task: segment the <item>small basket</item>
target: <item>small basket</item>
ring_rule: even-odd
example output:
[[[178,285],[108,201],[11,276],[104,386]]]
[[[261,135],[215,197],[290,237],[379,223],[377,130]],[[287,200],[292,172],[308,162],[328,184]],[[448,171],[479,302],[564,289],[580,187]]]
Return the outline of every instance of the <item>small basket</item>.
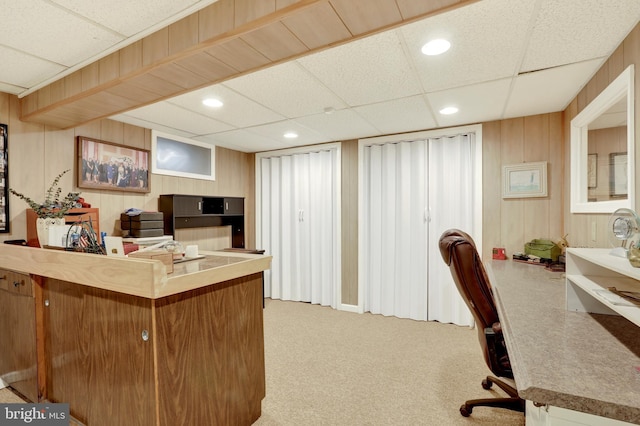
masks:
[[[558,258],[561,253],[561,249],[553,241],[545,239],[535,239],[525,244],[525,254],[537,256],[544,259],[550,259],[555,262],[557,262]]]

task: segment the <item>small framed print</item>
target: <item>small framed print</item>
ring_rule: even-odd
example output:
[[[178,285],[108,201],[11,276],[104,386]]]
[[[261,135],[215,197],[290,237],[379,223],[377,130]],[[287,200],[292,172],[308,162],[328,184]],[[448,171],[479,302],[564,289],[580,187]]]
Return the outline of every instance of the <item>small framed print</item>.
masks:
[[[593,189],[597,187],[597,154],[588,154],[587,174],[588,184],[588,189]]]
[[[626,152],[621,152],[617,153],[613,153],[609,154],[610,188],[610,198],[627,198],[628,194],[628,165],[627,167],[628,158]]]
[[[514,165],[509,165],[503,166],[502,176],[503,184],[502,198],[547,197],[547,162],[534,162],[532,163],[525,163]]]

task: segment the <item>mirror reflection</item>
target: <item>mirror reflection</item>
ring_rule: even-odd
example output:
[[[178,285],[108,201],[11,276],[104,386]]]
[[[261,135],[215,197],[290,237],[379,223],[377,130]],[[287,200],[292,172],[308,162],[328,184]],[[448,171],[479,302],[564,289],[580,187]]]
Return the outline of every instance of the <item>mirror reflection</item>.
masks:
[[[571,121],[571,213],[611,213],[619,208],[635,209],[634,124],[634,66],[630,65],[578,114]]]
[[[611,107],[598,117],[588,124],[588,131],[587,135],[588,145],[587,178],[588,202],[606,201],[616,199],[627,199],[628,195],[627,180],[627,99],[626,94]]]

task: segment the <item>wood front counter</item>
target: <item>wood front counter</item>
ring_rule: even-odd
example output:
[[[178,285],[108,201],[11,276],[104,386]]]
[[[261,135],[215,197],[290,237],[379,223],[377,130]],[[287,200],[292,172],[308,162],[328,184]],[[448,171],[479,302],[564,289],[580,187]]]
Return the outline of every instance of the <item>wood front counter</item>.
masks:
[[[0,371],[3,377],[36,376],[38,401],[69,402],[72,416],[87,425],[250,425],[261,415],[261,402],[265,395],[264,352],[262,305],[262,273],[270,266],[271,256],[208,252],[204,259],[176,264],[173,274],[167,275],[161,262],[156,260],[129,259],[24,247],[0,246],[0,268],[30,274],[33,287],[33,300],[36,326],[33,338],[38,368],[26,368],[19,374]],[[11,356],[12,345],[4,344],[0,358]]]

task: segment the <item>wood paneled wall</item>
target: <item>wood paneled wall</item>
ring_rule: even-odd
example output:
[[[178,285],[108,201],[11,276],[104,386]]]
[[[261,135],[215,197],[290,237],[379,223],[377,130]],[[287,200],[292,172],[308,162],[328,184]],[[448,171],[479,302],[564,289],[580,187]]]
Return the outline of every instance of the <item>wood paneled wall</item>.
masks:
[[[635,122],[636,156],[635,161],[636,175],[635,179],[636,191],[636,212],[638,208],[638,202],[640,194],[640,156],[638,152],[638,139],[640,135],[640,110],[638,102],[640,98],[640,24],[638,24],[612,54],[594,76],[564,111],[564,125],[565,155],[564,186],[566,195],[564,212],[565,233],[569,234],[567,238],[571,246],[580,247],[610,247],[607,226],[610,214],[571,214],[570,206],[570,122],[580,112],[616,78],[624,70],[631,64],[635,64],[634,86],[635,92]],[[592,234],[595,229],[596,239],[594,239]]]
[[[80,135],[138,148],[150,149],[150,130],[110,120],[101,120],[79,127],[63,130],[44,125],[24,122],[18,119],[18,98],[12,95],[0,92],[0,123],[9,124],[9,186],[37,200],[44,200],[45,192],[57,174],[66,169],[73,169],[73,173],[67,173],[59,183],[64,192],[72,191],[76,186],[75,138]],[[255,199],[254,190],[255,184],[254,155],[216,147],[216,181],[209,181],[150,174],[151,193],[144,194],[113,191],[83,190],[81,196],[93,207],[100,208],[100,229],[111,235],[120,235],[119,216],[124,210],[132,207],[153,211],[158,209],[158,195],[175,193],[199,195],[213,195],[245,197],[245,245],[253,248],[255,244]],[[175,236],[176,240],[189,244],[198,244],[201,250],[211,250],[231,247],[230,227],[212,227],[192,230],[179,230]],[[0,235],[0,241],[15,239],[26,239],[26,203],[11,194],[9,201],[10,207],[11,233]]]
[[[492,247],[504,247],[509,258],[515,252],[522,252],[526,242],[536,238],[547,238],[556,240],[563,236],[563,199],[565,195],[563,188],[564,149],[562,129],[562,112],[552,113],[483,123],[483,259],[491,259]],[[502,199],[502,166],[540,161],[546,161],[548,170],[548,196],[543,198],[524,198]]]

